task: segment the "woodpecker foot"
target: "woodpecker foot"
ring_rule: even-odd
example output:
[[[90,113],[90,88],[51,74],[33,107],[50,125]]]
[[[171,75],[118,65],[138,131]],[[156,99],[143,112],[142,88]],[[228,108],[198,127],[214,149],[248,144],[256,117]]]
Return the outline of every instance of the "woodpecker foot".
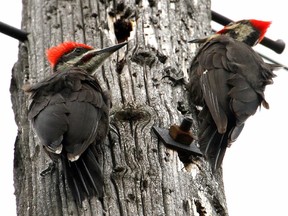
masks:
[[[56,166],[55,162],[51,162],[53,163],[49,163],[48,167],[40,173],[40,176],[44,177],[45,176],[50,173],[51,173],[55,170],[55,166]]]

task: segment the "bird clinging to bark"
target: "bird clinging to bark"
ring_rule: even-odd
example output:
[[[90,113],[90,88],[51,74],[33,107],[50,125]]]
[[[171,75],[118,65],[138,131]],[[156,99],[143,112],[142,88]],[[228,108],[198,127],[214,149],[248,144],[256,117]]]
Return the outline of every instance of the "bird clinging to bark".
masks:
[[[264,94],[265,86],[274,83],[272,79],[275,75],[273,71],[277,65],[265,63],[262,59],[251,47],[257,44],[263,39],[270,22],[255,20],[243,20],[231,23],[215,34],[209,37],[202,39],[197,39],[190,42],[203,43],[192,62],[189,73],[189,81],[187,88],[191,106],[198,106],[203,107],[199,113],[199,136],[198,134],[200,148],[212,167],[213,172],[221,166],[225,153],[227,147],[237,139],[243,129],[245,122],[250,116],[255,114],[257,110],[261,105],[268,109],[269,106],[265,99]]]
[[[63,164],[64,173],[76,202],[81,204],[84,199],[94,196],[101,198],[103,194],[103,184],[102,173],[97,160],[95,149],[95,144],[101,143],[106,137],[109,125],[109,117],[110,101],[109,94],[103,91],[97,79],[92,75],[99,66],[114,52],[125,45],[126,43],[115,45],[101,50],[97,50],[87,45],[68,41],[47,50],[47,57],[53,70],[53,74],[47,78],[34,85],[26,85],[23,87],[24,91],[29,93],[32,101],[29,107],[28,117],[47,154],[54,162],[60,157]]]

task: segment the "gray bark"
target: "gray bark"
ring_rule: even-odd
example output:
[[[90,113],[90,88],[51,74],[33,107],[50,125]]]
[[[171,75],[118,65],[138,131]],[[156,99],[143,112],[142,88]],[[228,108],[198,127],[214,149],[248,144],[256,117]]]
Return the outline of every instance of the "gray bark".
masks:
[[[187,44],[187,40],[210,33],[210,2],[205,0],[191,1],[125,1],[123,9],[117,1],[73,0],[23,0],[23,16],[22,27],[25,31],[30,32],[28,41],[19,45],[19,59],[14,68],[11,86],[12,101],[17,125],[19,129],[15,144],[14,179],[18,215],[126,215],[227,215],[227,210],[221,171],[213,176],[205,159],[195,157],[192,163],[184,164],[180,161],[177,152],[166,147],[151,130],[152,126],[167,128],[172,124],[179,124],[187,107],[186,91],[182,81],[187,79],[187,70],[196,50],[196,45]],[[112,56],[96,73],[104,89],[110,90],[112,95],[111,128],[109,135],[99,149],[99,155],[105,179],[103,204],[95,198],[84,202],[83,208],[78,208],[72,200],[70,190],[66,188],[60,162],[52,174],[42,177],[38,174],[47,167],[50,161],[44,152],[27,118],[28,98],[21,89],[26,82],[33,84],[46,77],[51,73],[45,55],[45,49],[67,40],[86,43],[92,46],[102,48],[116,43],[113,24],[125,11],[129,21],[133,20],[134,26],[130,36],[131,40],[128,46]],[[182,104],[181,110],[178,104]]]

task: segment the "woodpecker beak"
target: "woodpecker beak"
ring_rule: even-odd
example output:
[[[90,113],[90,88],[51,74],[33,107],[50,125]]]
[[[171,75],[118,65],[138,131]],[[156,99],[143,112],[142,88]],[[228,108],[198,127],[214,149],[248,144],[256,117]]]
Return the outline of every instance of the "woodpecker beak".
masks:
[[[86,61],[93,58],[97,58],[98,61],[101,62],[105,60],[107,58],[113,53],[128,43],[126,42],[115,45],[100,50],[96,49],[89,51],[82,56],[81,60]]]
[[[206,42],[209,38],[207,37],[208,38],[203,38],[193,39],[186,42],[190,43],[202,43]]]
[[[204,43],[209,41],[214,38],[218,36],[219,35],[215,34],[204,38],[201,38],[193,39],[186,42],[190,43]]]
[[[86,70],[90,73],[94,73],[95,70],[100,67],[105,60],[112,54],[119,49],[124,46],[127,45],[128,42],[123,42],[125,43],[122,43],[112,46],[99,50],[100,49],[94,49],[87,52],[80,56],[79,57],[77,61],[75,62],[74,66],[85,69]]]

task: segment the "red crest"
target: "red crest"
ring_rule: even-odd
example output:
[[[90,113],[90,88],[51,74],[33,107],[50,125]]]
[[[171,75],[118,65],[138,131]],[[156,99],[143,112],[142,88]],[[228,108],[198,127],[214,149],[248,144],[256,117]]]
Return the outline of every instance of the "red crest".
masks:
[[[266,32],[268,28],[271,24],[271,21],[264,21],[252,19],[250,21],[252,25],[253,26],[260,31],[259,43],[262,39],[263,39]]]
[[[73,42],[72,41],[68,41],[63,43],[62,43],[56,46],[52,47],[49,49],[48,49],[46,53],[48,61],[49,61],[52,68],[56,65],[58,61],[64,54],[68,53],[77,47],[81,47],[92,50],[94,48],[85,44]]]

